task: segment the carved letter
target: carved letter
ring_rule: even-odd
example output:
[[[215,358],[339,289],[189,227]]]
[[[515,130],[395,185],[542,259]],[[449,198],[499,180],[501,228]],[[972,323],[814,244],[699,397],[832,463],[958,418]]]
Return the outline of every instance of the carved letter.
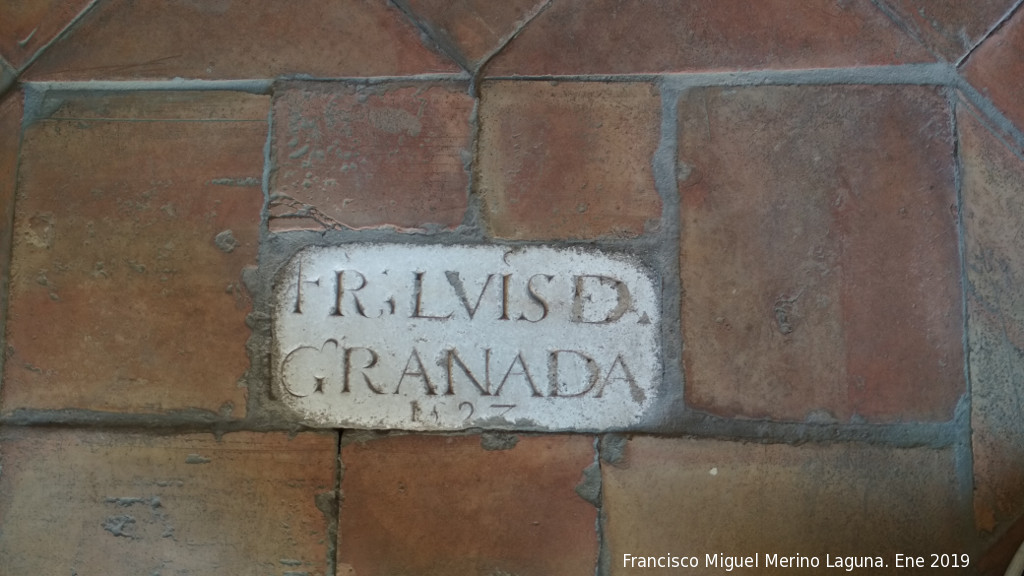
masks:
[[[548,315],[548,309],[547,302],[537,294],[533,286],[533,281],[538,277],[543,277],[550,283],[554,278],[552,275],[536,274],[529,278],[527,285],[527,293],[531,300],[532,300],[541,307],[542,313],[540,317],[534,320],[527,318],[525,313],[521,313],[518,320],[526,320],[530,322],[535,323],[545,319]]]
[[[414,272],[414,294],[413,313],[412,318],[437,319],[444,320],[452,317],[453,313],[450,313],[445,316],[434,316],[424,315],[422,312],[422,288],[424,272]]]
[[[293,313],[298,314],[302,314],[302,288],[303,284],[313,284],[319,287],[320,280],[319,276],[316,280],[303,280],[302,275],[302,260],[300,260],[298,264],[296,291],[296,298]]]
[[[464,306],[472,321],[480,305],[483,296],[494,274],[489,274],[476,300],[476,304],[471,307],[462,281],[458,272],[452,271],[446,271],[445,274],[448,281],[451,284],[460,300]]]
[[[427,395],[437,395],[436,389],[430,381],[424,366],[417,351],[414,347],[408,360],[405,368],[396,387],[395,394],[399,394],[401,385],[406,376],[417,377],[421,379],[427,391]],[[415,370],[411,370],[415,361]]]
[[[325,384],[337,382],[337,359],[338,341],[329,338],[320,349],[309,346],[301,346],[288,353],[283,360],[280,367],[281,373],[281,381],[283,389],[291,395],[298,398],[302,398],[315,394],[323,394]]]
[[[483,396],[490,396],[490,366],[489,366],[491,350],[489,348],[484,350],[485,354],[485,386],[482,386],[479,381],[457,354],[456,349],[449,349],[446,354],[447,360],[447,376],[448,388],[444,395],[454,395],[453,382],[453,364],[457,363],[465,374],[481,393]]]
[[[509,320],[508,312],[509,298],[509,287],[512,274],[506,274],[502,276],[502,314],[499,318],[499,320]]]
[[[369,361],[360,370],[366,370],[374,367],[377,365],[379,358],[376,352],[370,348],[356,347],[351,348],[345,348],[344,359],[345,366],[344,375],[343,393],[350,393],[350,385],[352,365],[351,359],[353,351],[360,350],[368,352],[370,357]],[[384,394],[384,391],[376,387],[368,377],[365,372],[360,372],[367,386],[374,394]]]
[[[602,397],[603,392],[606,386],[613,380],[620,381],[625,381],[629,387],[632,399],[637,403],[641,403],[646,399],[646,395],[642,388],[639,387],[634,376],[626,364],[621,354],[617,355],[604,380],[595,392],[594,397],[598,398]],[[613,377],[616,373],[616,366],[623,375]]]
[[[539,397],[543,396],[537,389],[520,352],[511,363],[498,387],[494,392],[494,396],[498,396],[510,375],[520,376],[524,377],[532,392],[532,396]],[[521,371],[513,372],[513,368],[515,368],[517,364],[521,367]]]
[[[550,397],[577,397],[582,396],[591,390],[597,383],[599,379],[599,368],[596,362],[590,357],[578,351],[568,350],[555,350],[550,352],[548,358]],[[586,381],[587,385],[583,390],[575,393],[566,393],[561,386],[561,373],[559,365],[559,356],[563,354],[571,354],[583,360],[587,375]]]
[[[344,284],[344,278],[345,270],[336,271],[335,302],[335,306],[331,311],[332,316],[343,317],[343,297],[346,290]],[[369,318],[365,312],[364,307],[358,297],[354,293],[366,287],[367,281],[364,275],[354,269],[347,271],[359,277],[359,285],[348,289],[352,294],[357,313],[366,318]],[[382,309],[376,317],[381,317],[384,312]]]
[[[579,275],[575,277],[575,286],[572,309],[571,321],[577,323],[584,323],[605,324],[614,322],[621,318],[628,309],[632,301],[627,285],[621,281],[611,277],[596,275]],[[584,318],[584,300],[592,301],[592,295],[585,295],[585,284],[584,280],[589,278],[596,279],[601,286],[608,285],[616,291],[616,306],[612,308],[603,320],[588,320]]]

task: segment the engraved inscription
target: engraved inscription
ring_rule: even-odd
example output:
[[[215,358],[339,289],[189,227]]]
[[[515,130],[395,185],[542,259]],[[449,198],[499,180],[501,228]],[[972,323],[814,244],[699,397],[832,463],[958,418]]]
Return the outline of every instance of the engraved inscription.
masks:
[[[565,430],[595,430],[629,426],[640,421],[657,399],[661,376],[659,288],[655,276],[634,257],[579,248],[355,244],[343,246],[306,248],[291,259],[275,280],[273,376],[276,397],[317,426],[443,430],[477,427]]]

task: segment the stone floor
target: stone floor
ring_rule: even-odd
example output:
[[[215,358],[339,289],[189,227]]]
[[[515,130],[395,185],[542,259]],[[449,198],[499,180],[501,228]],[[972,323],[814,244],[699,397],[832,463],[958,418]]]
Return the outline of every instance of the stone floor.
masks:
[[[0,4],[0,313],[3,355],[0,388],[0,574],[141,574],[586,576],[664,572],[776,574],[795,569],[892,574],[946,572],[1000,576],[1024,536],[1024,18],[1019,0],[952,3],[917,0],[678,0],[457,0],[171,0],[20,0]],[[462,364],[459,394],[427,383],[408,417],[373,425],[333,412],[334,400],[296,409],[282,372],[283,343],[305,337],[301,323],[285,338],[280,327],[282,283],[304,249],[355,245],[414,246],[437,254],[410,259],[409,270],[449,271],[458,340],[487,354]],[[522,415],[426,423],[431,407],[459,411],[496,391],[489,361],[497,343],[559,355],[543,338],[590,342],[582,331],[506,338],[457,323],[483,309],[508,317],[510,268],[476,283],[457,273],[456,245],[620,256],[647,271],[657,312],[651,332],[656,343],[621,362],[643,361],[642,413],[623,421],[603,417],[634,409],[614,394],[558,398],[558,366],[533,380],[523,359]],[[382,392],[366,375],[390,361],[363,354],[361,372],[308,362],[302,373],[317,382],[303,396],[357,387],[369,415]],[[518,302],[581,319],[583,274],[564,264],[578,291],[560,305],[525,283]],[[610,345],[636,346],[640,337],[610,325],[593,327]],[[396,372],[426,381],[436,357]],[[336,349],[372,330],[339,328]],[[544,403],[547,419],[532,421],[525,402]],[[333,316],[342,317],[344,284],[338,275]],[[328,286],[299,272],[298,286]],[[433,347],[455,346],[441,329]]]

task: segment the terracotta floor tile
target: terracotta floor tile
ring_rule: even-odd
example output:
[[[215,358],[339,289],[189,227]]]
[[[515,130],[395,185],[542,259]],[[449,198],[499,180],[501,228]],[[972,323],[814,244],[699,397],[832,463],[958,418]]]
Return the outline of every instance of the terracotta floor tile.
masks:
[[[203,79],[250,79],[303,74],[317,77],[380,76],[459,71],[457,65],[423,46],[417,31],[397,9],[382,2],[359,0],[311,0],[298,7],[291,3],[250,0],[193,0],[153,3],[124,0],[107,0],[86,16],[73,31],[47,51],[26,73],[29,80],[117,80],[186,78]]]
[[[727,572],[773,574],[846,572],[838,558],[871,556],[871,567],[852,571],[873,574],[931,574],[932,568],[913,570],[896,567],[896,554],[922,556],[930,566],[930,555],[940,550],[958,554],[968,551],[952,450],[899,449],[862,445],[767,445],[720,441],[637,437],[628,442],[619,465],[603,465],[606,522],[605,533],[610,551],[610,575],[644,573],[624,555],[698,557],[698,568],[654,569],[654,573],[722,574]],[[764,555],[817,557],[819,566],[794,564],[790,567],[769,566]],[[756,555],[758,567],[727,570],[723,559]],[[719,558],[719,566],[709,565],[708,556]],[[876,557],[883,557],[883,568],[874,567]]]
[[[341,227],[360,228],[387,226],[418,229],[431,225],[452,228],[462,223],[467,206],[469,173],[465,163],[471,150],[471,117],[474,103],[464,84],[428,85],[381,85],[360,88],[335,84],[292,83],[282,87],[274,103],[275,116],[273,142],[275,165],[270,194],[283,196],[272,203],[271,230]]]
[[[933,57],[893,23],[868,0],[841,2],[817,0],[794,3],[783,0],[765,0],[753,3],[740,0],[694,0],[671,2],[642,2],[624,3],[619,0],[553,0],[552,5],[526,27],[486,68],[487,75],[606,74],[849,67],[933,61]]]
[[[479,191],[484,200],[486,222],[494,236],[518,239],[561,239],[609,236],[636,236],[657,225],[661,215],[661,200],[655,188],[651,164],[660,135],[660,100],[654,86],[638,84],[513,82],[489,82],[482,86],[479,179]]]
[[[339,573],[366,576],[409,574],[426,576],[494,574],[584,576],[594,575],[597,556],[596,508],[575,493],[584,471],[594,460],[593,439],[585,436],[522,437],[509,449],[491,451],[482,446],[481,437],[403,436],[344,446],[341,457],[345,469],[339,540]]]
[[[681,200],[682,321],[687,400],[692,407],[722,415],[791,420],[865,418],[872,421],[948,420],[964,387],[961,308],[951,130],[947,103],[941,91],[920,87],[763,87],[691,90],[679,104],[679,175]]]
[[[217,439],[209,434],[161,436],[88,430],[30,428],[0,430],[4,469],[0,481],[0,515],[4,520],[4,537],[0,539],[0,572],[7,574],[265,574],[297,573],[326,576],[328,560],[328,521],[321,503],[332,502],[335,481],[336,435],[234,432]]]
[[[192,408],[240,416],[245,413],[245,391],[237,385],[249,364],[245,346],[250,332],[244,320],[252,305],[241,280],[242,268],[255,264],[262,194],[260,190],[269,98],[241,93],[168,93],[86,97],[48,103],[59,107],[53,115],[30,126],[23,143],[15,221],[6,363],[2,395],[4,412],[25,408],[153,412]]]
[[[963,171],[965,250],[968,290],[968,330],[972,401],[972,440],[974,460],[976,520],[979,528],[991,531],[1000,523],[1014,519],[1024,512],[1024,488],[1019,481],[1024,475],[1024,429],[1020,424],[1021,407],[1024,402],[1024,359],[1024,237],[1020,232],[1024,219],[1024,161],[1004,147],[965,104],[961,103],[957,117],[960,130]]]

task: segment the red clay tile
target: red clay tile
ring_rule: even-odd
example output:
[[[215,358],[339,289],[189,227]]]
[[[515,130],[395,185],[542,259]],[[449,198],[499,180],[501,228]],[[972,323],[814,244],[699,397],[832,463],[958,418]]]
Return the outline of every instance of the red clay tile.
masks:
[[[977,0],[970,2],[964,2],[957,0],[881,0],[906,25],[919,37],[928,48],[949,62],[955,62],[970,51],[1016,2],[1015,0]]]
[[[963,67],[963,74],[972,85],[986,96],[1020,129],[1024,129],[1024,103],[1019,96],[1024,90],[1024,11],[1019,10],[1004,25],[981,44],[972,54]]]
[[[10,202],[13,197],[23,109],[23,95],[19,90],[6,95],[0,98],[0,208],[0,212],[5,213],[4,222],[10,221],[9,214]]]
[[[829,416],[845,421],[858,416],[872,421],[949,420],[964,389],[961,304],[951,132],[948,106],[941,90],[924,87],[761,87],[736,89],[700,89],[687,92],[679,103],[682,317],[687,400],[692,407],[723,415],[792,420]]]
[[[0,57],[0,96],[2,96],[13,86],[17,79],[17,73]]]
[[[271,184],[272,204],[271,229],[352,227],[361,228],[390,225],[402,228],[417,228],[433,224],[451,228],[462,223],[467,206],[468,174],[464,162],[471,149],[471,119],[474,103],[463,84],[429,85],[380,85],[355,87],[347,85],[298,83],[282,86],[275,100],[273,146],[275,168]]]
[[[190,78],[201,79],[269,78],[284,75],[305,74],[320,77],[399,75],[458,71],[458,66],[424,47],[416,30],[398,10],[383,2],[364,0],[310,0],[300,5],[252,0],[189,0],[153,3],[127,0],[107,0],[85,16],[72,32],[52,47],[27,71],[28,80],[146,79]]]
[[[593,438],[581,436],[522,437],[510,450],[484,450],[480,437],[401,436],[344,446],[341,457],[345,472],[342,483],[343,498],[340,520],[338,573],[365,576],[416,574],[420,576],[445,576],[450,574],[591,576],[597,561],[596,508],[574,492],[585,469],[594,462]]]
[[[335,484],[336,438],[333,434],[230,433],[217,440],[211,435],[156,436],[88,430],[52,430],[33,428],[0,431],[4,470],[0,480],[0,513],[5,531],[0,541],[0,574],[291,574],[326,575],[328,560],[328,523],[324,511],[330,514]]]
[[[747,574],[848,573],[845,567],[826,569],[827,562],[835,566],[837,557],[881,556],[887,568],[854,569],[853,573],[876,574],[934,573],[935,569],[911,570],[895,567],[896,554],[923,556],[930,566],[932,553],[967,553],[960,490],[956,480],[954,455],[950,449],[897,449],[854,444],[789,446],[734,443],[714,440],[637,438],[627,444],[621,464],[603,466],[605,534],[610,551],[610,575],[635,574],[648,571],[624,566],[625,554],[640,556],[697,556],[699,569],[673,569],[690,574],[727,574],[725,566],[708,566],[707,556],[743,557],[758,555],[758,568],[733,570]],[[765,555],[818,557],[819,567],[784,568],[766,565]]]
[[[784,0],[696,0],[684,2],[640,2],[624,3],[619,0],[553,0],[552,5],[526,27],[485,69],[488,76],[517,75],[681,72],[750,69],[786,69],[864,66],[933,61],[925,49],[899,29],[868,0],[845,1],[815,0],[795,3]]]
[[[16,68],[20,69],[39,51],[60,34],[76,17],[93,4],[93,0],[15,0],[0,3],[0,54]]]
[[[978,120],[974,111],[961,104],[957,115],[961,138],[966,265],[968,288],[968,330],[972,401],[972,440],[974,459],[975,508],[977,527],[990,531],[1024,513],[1024,488],[1019,481],[1024,475],[1024,430],[1020,422],[1020,407],[1024,401],[1024,359],[1024,237],[1021,233],[1021,224],[1024,220],[1024,160],[1009,150]]]
[[[512,82],[486,82],[482,87],[479,156],[479,190],[485,202],[485,214],[490,232],[499,237],[521,239],[557,239],[639,235],[657,223],[661,215],[661,201],[655,187],[651,165],[660,135],[660,100],[656,88],[647,84]]]
[[[3,326],[6,313],[7,288],[13,216],[13,205],[23,106],[23,98],[21,92],[13,92],[0,99],[0,330]]]
[[[162,92],[90,97],[43,103],[47,107],[60,106],[53,115],[30,126],[24,138],[17,193],[6,362],[2,395],[4,412],[25,408],[153,412],[189,408],[245,414],[245,393],[237,384],[249,365],[245,346],[250,332],[244,321],[251,304],[240,279],[243,267],[255,264],[262,194],[260,188],[269,104],[268,97],[242,94]]]
[[[549,4],[551,0],[514,0],[503,2],[483,0],[404,0],[409,8],[432,29],[440,41],[455,48],[470,69],[474,69],[489,55],[509,40],[514,32]]]

